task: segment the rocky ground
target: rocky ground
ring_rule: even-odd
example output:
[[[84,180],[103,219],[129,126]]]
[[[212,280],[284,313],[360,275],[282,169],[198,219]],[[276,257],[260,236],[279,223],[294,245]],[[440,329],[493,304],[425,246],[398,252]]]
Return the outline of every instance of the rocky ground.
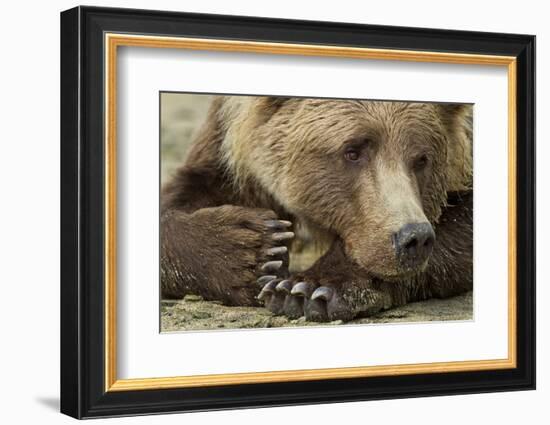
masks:
[[[162,300],[161,305],[161,328],[163,332],[193,330],[231,329],[254,328],[291,327],[316,326],[320,323],[308,322],[303,318],[292,320],[282,316],[275,316],[266,309],[250,307],[227,307],[215,302],[204,301],[201,297],[189,295],[182,300]],[[443,321],[452,320],[469,320],[473,319],[472,292],[463,295],[443,300],[435,299],[422,302],[412,303],[405,306],[386,311],[372,317],[357,319],[345,324],[352,324]],[[335,325],[344,324],[341,320],[329,323]]]

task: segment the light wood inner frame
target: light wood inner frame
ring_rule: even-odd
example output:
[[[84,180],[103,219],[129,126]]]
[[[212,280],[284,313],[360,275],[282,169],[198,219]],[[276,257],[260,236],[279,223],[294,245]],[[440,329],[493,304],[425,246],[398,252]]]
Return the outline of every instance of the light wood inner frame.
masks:
[[[517,233],[516,224],[516,137],[516,57],[504,56],[364,48],[226,40],[168,37],[106,33],[105,40],[105,236],[105,391],[125,391],[261,383],[400,375],[505,369],[515,368],[517,363],[516,352],[516,284]],[[118,379],[116,371],[117,354],[116,293],[116,267],[117,263],[116,246],[116,144],[117,50],[119,46],[241,52],[311,56],[317,56],[400,61],[502,66],[507,67],[508,77],[508,357],[504,359],[354,367],[297,370],[166,377],[161,378],[155,377],[135,379]]]

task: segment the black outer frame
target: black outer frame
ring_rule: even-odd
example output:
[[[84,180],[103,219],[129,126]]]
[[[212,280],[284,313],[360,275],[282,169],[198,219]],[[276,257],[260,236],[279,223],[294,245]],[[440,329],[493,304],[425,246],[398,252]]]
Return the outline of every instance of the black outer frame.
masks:
[[[284,405],[288,405],[535,389],[535,36],[457,31],[229,16],[108,8],[78,7],[61,13],[61,412],[77,418],[81,418]],[[253,384],[198,388],[113,392],[104,392],[104,145],[104,48],[103,37],[105,32],[110,32],[358,47],[516,56],[517,62],[517,369],[344,379],[299,382]]]

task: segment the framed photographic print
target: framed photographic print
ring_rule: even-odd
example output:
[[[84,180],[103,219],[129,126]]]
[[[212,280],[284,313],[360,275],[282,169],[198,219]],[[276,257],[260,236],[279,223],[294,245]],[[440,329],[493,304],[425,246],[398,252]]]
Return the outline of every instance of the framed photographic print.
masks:
[[[535,265],[534,36],[86,7],[78,7],[61,13],[61,180],[62,202],[61,363],[61,412],[80,418],[531,389],[535,387]]]

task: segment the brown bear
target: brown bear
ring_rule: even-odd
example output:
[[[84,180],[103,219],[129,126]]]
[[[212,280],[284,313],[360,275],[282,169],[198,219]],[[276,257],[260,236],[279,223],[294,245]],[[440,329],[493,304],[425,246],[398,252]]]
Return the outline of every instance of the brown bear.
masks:
[[[163,298],[180,298],[187,294],[198,294],[208,300],[217,300],[227,305],[244,306],[264,305],[275,314],[315,321],[347,320],[417,300],[454,295],[472,289],[472,109],[470,105],[330,99],[231,96],[215,98],[185,163],[163,189],[161,198],[161,290]],[[305,244],[315,247],[316,260],[302,271],[293,266],[294,254]]]

